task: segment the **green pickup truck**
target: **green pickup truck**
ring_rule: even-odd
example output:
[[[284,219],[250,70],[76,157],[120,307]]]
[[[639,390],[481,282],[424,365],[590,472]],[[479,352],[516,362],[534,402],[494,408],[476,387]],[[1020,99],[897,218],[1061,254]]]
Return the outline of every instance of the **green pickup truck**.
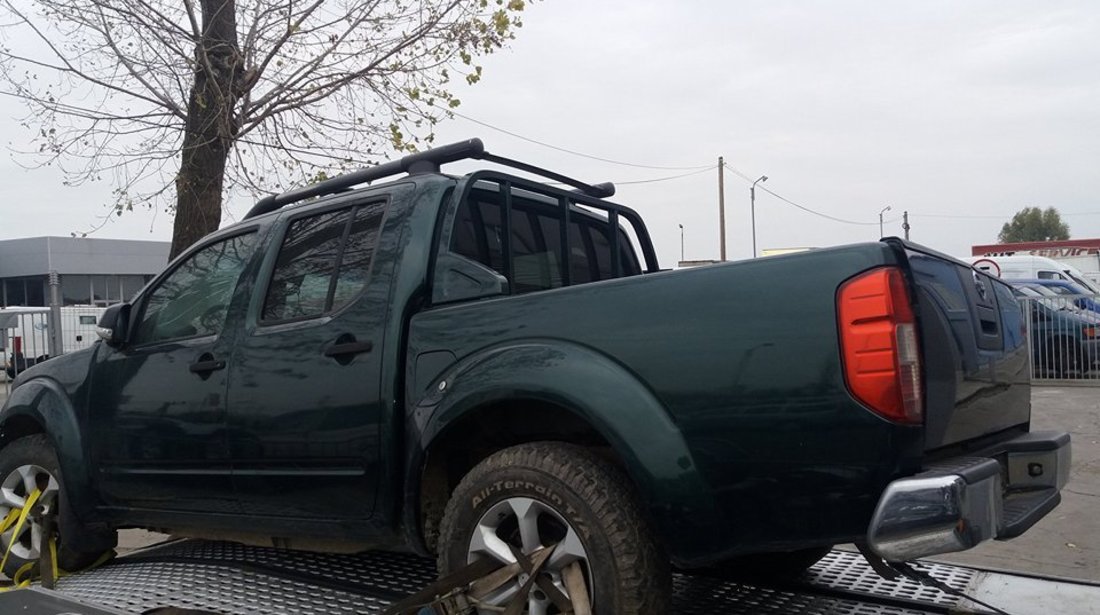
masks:
[[[671,569],[743,567],[791,575],[809,566],[834,544],[856,542],[873,558],[891,562],[956,551],[1021,534],[1056,506],[1069,471],[1069,435],[1030,432],[1029,358],[1022,313],[1008,286],[949,257],[898,239],[679,271],[661,271],[647,230],[637,212],[607,200],[614,187],[589,184],[491,153],[471,139],[261,200],[243,220],[196,243],[132,300],[108,309],[95,347],[48,360],[21,374],[0,414],[0,515],[7,573],[38,556],[41,515],[13,524],[32,498],[59,516],[62,564],[78,567],[114,545],[115,529],[132,527],[305,549],[345,551],[393,547],[436,556],[443,573],[488,557],[503,563],[550,548],[542,577],[564,593],[580,578],[600,615],[667,613]],[[525,176],[484,169],[459,177],[442,174],[441,165],[469,158],[521,170]],[[520,577],[481,595],[481,614],[494,613],[520,590]],[[561,612],[547,591],[529,592],[528,614]]]

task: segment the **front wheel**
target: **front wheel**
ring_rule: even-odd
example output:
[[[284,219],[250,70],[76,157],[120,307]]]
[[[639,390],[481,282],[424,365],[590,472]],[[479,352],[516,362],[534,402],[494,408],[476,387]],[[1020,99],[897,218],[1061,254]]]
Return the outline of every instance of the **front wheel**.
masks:
[[[0,522],[4,528],[0,535],[0,558],[5,552],[9,555],[1,571],[11,579],[23,565],[39,560],[43,528],[37,516],[28,515],[20,528],[17,521],[35,491],[39,493],[36,505],[42,513],[55,515],[58,525],[58,564],[63,569],[72,571],[88,566],[104,553],[114,547],[116,537],[114,532],[89,532],[80,527],[69,509],[59,464],[51,443],[43,433],[15,439],[0,449]],[[67,540],[66,536],[75,537],[79,531],[84,533],[79,540]],[[73,548],[78,541],[81,549]]]
[[[562,443],[542,442],[519,445],[498,452],[480,463],[466,475],[452,495],[441,524],[438,550],[440,573],[445,575],[486,557],[506,565],[516,562],[515,551],[528,555],[544,547],[554,547],[542,570],[542,577],[569,598],[567,576],[582,580],[594,613],[602,615],[645,615],[668,612],[671,581],[668,561],[657,546],[624,473],[586,449]],[[526,576],[520,575],[481,598],[478,615],[497,613],[518,595]],[[553,615],[564,611],[536,584],[525,598],[527,615]]]

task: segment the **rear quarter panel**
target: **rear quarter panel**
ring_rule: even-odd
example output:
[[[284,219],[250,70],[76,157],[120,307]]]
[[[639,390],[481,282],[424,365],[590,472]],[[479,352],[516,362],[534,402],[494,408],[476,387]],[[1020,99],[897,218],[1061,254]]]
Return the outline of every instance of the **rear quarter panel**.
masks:
[[[665,541],[678,563],[700,563],[734,553],[849,540],[863,533],[881,488],[893,477],[920,467],[921,428],[895,426],[871,414],[848,396],[839,363],[835,294],[842,280],[866,269],[894,261],[895,255],[885,244],[868,244],[650,275],[426,310],[411,319],[409,360],[432,352],[455,361],[409,379],[409,407],[425,415],[410,423],[431,430],[433,409],[445,406],[446,393],[424,403],[453,366],[509,344],[557,342],[580,348],[629,375],[657,401],[667,420],[655,420],[626,400],[615,404],[615,383],[610,384],[603,403],[587,411],[612,414],[598,420],[626,431],[614,434],[628,454],[619,453],[636,482],[658,485],[643,494],[650,509],[664,515],[665,526],[675,525],[667,513],[684,494],[677,488],[662,488],[644,465],[629,462],[631,456],[673,455],[672,449],[645,445],[657,435],[684,442],[691,471],[718,513],[690,548]],[[571,380],[549,377],[539,387],[570,398]],[[524,391],[499,380],[485,384],[520,396]]]

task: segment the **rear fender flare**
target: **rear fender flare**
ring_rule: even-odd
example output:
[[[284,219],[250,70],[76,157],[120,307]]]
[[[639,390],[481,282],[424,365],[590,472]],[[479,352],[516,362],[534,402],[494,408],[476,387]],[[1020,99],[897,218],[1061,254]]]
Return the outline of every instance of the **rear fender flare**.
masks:
[[[532,340],[493,347],[460,360],[436,378],[411,410],[410,423],[417,459],[413,459],[407,479],[412,481],[406,494],[419,494],[420,469],[433,444],[453,425],[469,413],[492,403],[526,399],[545,401],[573,412],[610,443],[636,488],[662,540],[675,560],[678,549],[695,550],[694,542],[722,527],[717,507],[681,433],[662,403],[637,376],[615,360],[587,347],[554,340]]]

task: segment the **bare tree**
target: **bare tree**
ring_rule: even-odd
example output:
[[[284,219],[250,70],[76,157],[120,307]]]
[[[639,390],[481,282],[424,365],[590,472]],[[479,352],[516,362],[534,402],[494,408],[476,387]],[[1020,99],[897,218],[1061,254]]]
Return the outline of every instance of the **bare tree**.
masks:
[[[476,58],[504,46],[520,26],[524,0],[64,0],[0,0],[6,18],[0,26],[0,89],[25,101],[29,112],[23,123],[35,131],[29,154],[36,164],[61,166],[70,185],[105,179],[114,185],[115,211],[175,205],[172,257],[220,225],[224,194],[240,188],[257,195],[338,170],[372,163],[386,149],[412,150],[433,140],[432,126],[459,102],[448,89],[455,76],[473,84],[482,76]]]

